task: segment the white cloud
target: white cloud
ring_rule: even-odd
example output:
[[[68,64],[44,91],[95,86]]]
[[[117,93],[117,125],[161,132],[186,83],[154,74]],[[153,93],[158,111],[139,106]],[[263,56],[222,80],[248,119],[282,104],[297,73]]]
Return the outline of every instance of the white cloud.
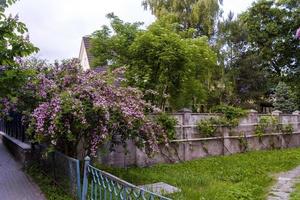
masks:
[[[85,35],[89,34],[98,29],[103,25],[109,23],[105,17],[107,13],[113,12],[123,20],[125,21],[132,22],[141,21],[148,25],[156,19],[149,11],[145,11],[141,5],[141,0],[21,0],[7,10],[7,13],[19,14],[20,20],[26,24],[29,30],[31,40],[40,50],[38,56],[51,60],[75,57],[77,57],[79,52],[81,37]],[[230,9],[238,12],[254,0],[224,0],[224,7],[225,11]]]

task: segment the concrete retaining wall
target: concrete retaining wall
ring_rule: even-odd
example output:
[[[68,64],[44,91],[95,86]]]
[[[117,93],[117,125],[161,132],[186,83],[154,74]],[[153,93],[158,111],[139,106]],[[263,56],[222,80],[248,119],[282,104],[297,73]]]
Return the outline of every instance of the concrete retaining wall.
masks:
[[[31,154],[31,147],[29,144],[21,142],[21,141],[12,137],[11,137],[4,133],[0,131],[0,140],[2,137],[2,141],[3,143],[10,152],[15,158],[15,159],[21,163],[23,167],[26,167],[29,163],[31,160],[32,155]]]
[[[138,166],[148,166],[160,163],[167,163],[185,161],[201,158],[209,156],[227,155],[249,151],[277,149],[300,147],[300,116],[299,112],[295,112],[292,114],[282,114],[277,111],[273,112],[272,115],[277,117],[280,124],[291,124],[294,130],[293,134],[275,133],[271,130],[261,137],[254,135],[254,131],[262,115],[253,110],[249,112],[248,116],[240,120],[239,126],[231,129],[224,127],[219,127],[216,137],[208,138],[202,138],[201,135],[197,129],[197,122],[207,118],[219,116],[218,114],[188,113],[190,112],[172,114],[177,119],[178,123],[176,130],[177,139],[172,142],[169,148],[161,147],[161,152],[157,153],[151,158],[146,155],[143,151],[139,149],[131,142],[129,142],[126,150],[121,146],[117,147],[115,152],[109,152],[104,150],[108,146],[103,146],[99,152],[98,161],[104,164],[117,167]]]

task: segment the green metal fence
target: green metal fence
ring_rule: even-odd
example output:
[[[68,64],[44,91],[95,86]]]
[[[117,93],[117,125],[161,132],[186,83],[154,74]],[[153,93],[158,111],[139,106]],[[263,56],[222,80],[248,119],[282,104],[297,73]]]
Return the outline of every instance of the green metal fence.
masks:
[[[80,161],[78,160],[65,155],[59,152],[55,152],[54,151],[53,156],[55,160],[54,165],[54,169],[56,170],[55,181],[59,183],[71,194],[78,199],[80,199],[81,194],[81,190],[80,169]]]
[[[86,157],[84,164],[83,181],[81,186],[80,161],[65,155],[57,151],[45,154],[44,154],[46,147],[39,144],[32,144],[32,158],[36,161],[38,165],[45,174],[53,179],[57,185],[61,186],[66,192],[72,195],[75,199],[82,200],[157,200],[172,200],[168,198],[136,186],[108,173],[96,168],[90,164],[90,158]],[[22,124],[20,115],[13,114],[10,121],[0,119],[0,131],[4,132],[9,135],[26,143],[25,130]]]
[[[50,152],[45,155],[45,151],[46,147],[39,145],[31,145],[34,147],[32,151],[34,159],[39,168],[59,186],[67,193],[72,195],[76,199],[81,200],[81,184],[80,165],[80,161],[74,158],[67,156],[59,151]]]
[[[143,189],[118,178],[118,177],[112,175],[106,172],[100,170],[94,167],[90,163],[90,158],[86,157],[85,161],[84,172],[83,184],[82,193],[82,200],[141,200],[172,200],[168,198]]]

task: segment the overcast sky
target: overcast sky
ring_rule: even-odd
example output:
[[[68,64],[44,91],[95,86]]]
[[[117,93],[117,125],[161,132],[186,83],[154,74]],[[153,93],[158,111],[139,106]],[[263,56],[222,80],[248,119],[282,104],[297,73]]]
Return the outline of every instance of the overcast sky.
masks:
[[[129,22],[141,21],[148,25],[156,19],[149,11],[145,11],[141,5],[141,0],[21,0],[7,10],[7,13],[18,14],[22,22],[24,22],[29,30],[30,39],[40,50],[37,56],[51,61],[58,59],[78,57],[81,40],[82,36],[90,34],[108,22],[105,16],[108,13],[113,12],[123,20]],[[249,7],[254,0],[224,0],[224,10],[226,14],[231,10],[237,13],[239,13]]]

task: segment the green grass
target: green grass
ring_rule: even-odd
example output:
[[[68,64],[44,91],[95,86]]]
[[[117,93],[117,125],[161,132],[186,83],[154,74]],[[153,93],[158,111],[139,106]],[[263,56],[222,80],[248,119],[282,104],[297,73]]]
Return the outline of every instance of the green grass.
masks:
[[[300,149],[291,149],[287,150],[280,150],[253,152],[228,156],[212,157],[176,164],[162,164],[147,168],[136,168],[122,169],[99,167],[126,180],[137,185],[158,182],[162,181],[180,188],[182,191],[171,196],[168,196],[176,200],[261,200],[266,199],[267,194],[270,187],[273,183],[275,174],[283,171],[287,171],[295,167],[300,164]]]
[[[299,200],[300,198],[300,183],[299,183],[295,185],[295,189],[292,193],[290,197],[290,200]]]
[[[47,200],[73,200],[73,198],[68,195],[64,192],[62,188],[61,188],[55,184],[53,182],[50,178],[44,175],[41,171],[41,170],[34,166],[32,166],[26,170],[27,174],[31,177],[40,188],[41,190],[44,194]]]

